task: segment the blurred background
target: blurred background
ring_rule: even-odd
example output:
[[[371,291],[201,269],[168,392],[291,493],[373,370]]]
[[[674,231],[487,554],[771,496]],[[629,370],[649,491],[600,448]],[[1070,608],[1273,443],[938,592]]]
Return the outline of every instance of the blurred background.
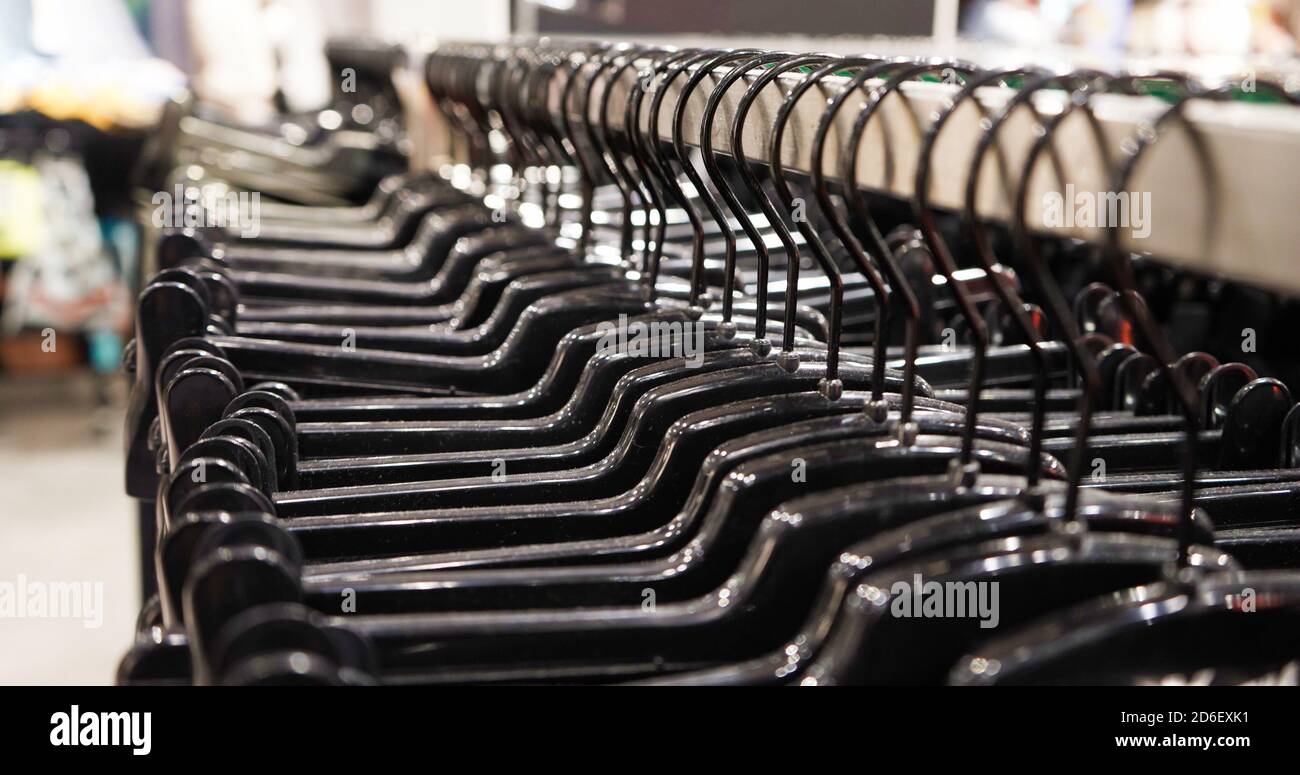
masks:
[[[787,48],[829,48],[798,38],[837,35],[835,50],[934,49],[979,60],[1052,59],[1103,66],[1123,59],[1236,72],[1262,64],[1294,71],[1300,33],[1300,0],[799,0],[396,0],[0,0],[0,482],[0,584],[14,584],[19,577],[104,582],[102,626],[91,628],[78,621],[0,618],[0,683],[110,683],[140,603],[137,515],[121,489],[121,417],[126,385],[119,366],[139,274],[140,234],[133,219],[132,170],[168,99],[185,88],[238,124],[265,124],[281,113],[317,110],[329,100],[332,75],[323,54],[324,42],[333,36],[368,37],[404,43],[414,52],[445,39],[501,40],[510,35],[583,34],[623,37],[725,36]]]

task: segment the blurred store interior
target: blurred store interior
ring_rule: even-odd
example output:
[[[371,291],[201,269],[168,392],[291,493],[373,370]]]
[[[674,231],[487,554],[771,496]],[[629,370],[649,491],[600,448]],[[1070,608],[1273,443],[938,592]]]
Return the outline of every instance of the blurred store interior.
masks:
[[[323,43],[337,34],[385,39],[419,50],[439,40],[495,40],[514,35],[726,36],[792,48],[791,38],[848,35],[849,41],[814,42],[808,50],[864,49],[863,39],[923,41],[1013,58],[1024,49],[1098,65],[1121,58],[1249,67],[1257,63],[1293,62],[1300,47],[1300,0],[801,0],[457,0],[0,0],[0,483],[0,577],[92,578],[106,582],[102,627],[48,620],[0,620],[0,682],[109,683],[139,604],[134,508],[121,489],[121,418],[126,386],[120,367],[141,271],[133,171],[167,100],[185,88],[233,122],[260,125],[281,114],[309,112],[327,104],[332,79]]]

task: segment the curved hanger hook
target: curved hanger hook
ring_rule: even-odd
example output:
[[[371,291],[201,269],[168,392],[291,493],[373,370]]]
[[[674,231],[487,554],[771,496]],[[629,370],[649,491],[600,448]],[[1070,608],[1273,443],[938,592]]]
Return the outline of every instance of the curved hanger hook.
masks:
[[[661,251],[667,215],[665,200],[658,178],[658,172],[649,156],[639,124],[639,117],[647,80],[652,80],[658,66],[685,54],[671,49],[658,49],[650,56],[652,64],[638,73],[625,101],[623,124],[623,131],[630,154],[640,177],[650,207],[657,216],[653,223],[648,210],[643,228],[642,267],[643,282],[652,277],[652,267],[657,277],[658,259],[652,251]],[[648,299],[653,299],[654,290],[653,282],[645,288]]]
[[[448,73],[453,70],[454,63],[449,50],[440,49],[431,53],[427,58],[423,68],[424,82],[429,92],[432,101],[446,122],[449,130],[450,153],[452,158],[460,158],[457,149],[458,141],[466,139],[465,128],[461,126],[460,117],[453,108],[447,84]]]
[[[698,199],[703,203],[718,226],[724,242],[724,255],[727,272],[733,271],[735,260],[736,238],[720,206],[689,158],[683,136],[686,106],[690,97],[703,79],[710,76],[718,66],[740,59],[763,53],[755,48],[723,51],[700,63],[682,87],[672,115],[672,143],[680,165],[696,190]],[[703,284],[703,272],[693,272],[691,280],[690,304],[693,308],[698,305],[698,295]],[[725,310],[731,309],[730,299],[724,301]],[[728,336],[734,333],[734,327],[729,329]],[[731,326],[728,317],[726,325]]]
[[[789,52],[769,52],[756,55],[735,66],[720,79],[710,94],[702,115],[700,138],[700,148],[704,166],[714,186],[726,202],[756,252],[758,261],[757,274],[755,332],[751,348],[765,356],[771,349],[766,337],[768,289],[770,255],[762,235],[754,225],[745,206],[741,203],[719,165],[713,145],[713,127],[723,98],[731,86],[752,70],[796,56]],[[734,251],[725,269],[721,334],[735,329],[731,324],[736,274]]]
[[[631,253],[632,231],[630,222],[634,196],[639,198],[640,192],[634,183],[624,178],[625,169],[617,160],[618,153],[606,141],[608,137],[608,124],[606,112],[614,81],[613,77],[606,78],[607,71],[614,70],[624,57],[635,59],[643,48],[638,46],[619,45],[602,54],[599,63],[585,86],[582,105],[583,121],[588,140],[597,151],[597,155],[622,198],[620,237],[620,260],[627,260]],[[590,110],[593,93],[598,81],[604,84],[597,121],[602,131],[599,137],[591,119]]]
[[[812,188],[824,218],[872,289],[875,297],[875,313],[873,337],[872,396],[867,408],[867,412],[883,421],[887,408],[883,398],[888,345],[891,321],[890,308],[892,301],[891,290],[835,207],[825,176],[823,160],[830,129],[848,91],[847,86],[829,100],[819,119],[811,145],[810,172]],[[877,73],[895,64],[876,57],[853,57],[846,65],[835,67],[829,63],[810,76],[810,81],[818,83],[825,77],[841,70],[867,68]]]
[[[458,127],[467,147],[467,164],[472,172],[487,166],[491,153],[487,132],[481,114],[481,109],[472,95],[472,91],[465,88],[465,82],[474,78],[473,74],[479,65],[479,60],[455,51],[444,60],[445,78],[438,78],[445,115],[450,117],[454,126]]]
[[[618,140],[610,129],[608,115],[614,84],[619,82],[627,70],[634,67],[639,59],[668,53],[666,49],[639,47],[633,52],[622,55],[623,63],[612,72],[609,78],[609,86],[603,91],[599,111],[599,121],[605,145],[611,150],[611,160],[630,188],[635,190],[642,203],[642,210],[645,216],[641,272],[645,273],[648,267],[649,245],[651,230],[649,211],[656,195],[651,188],[643,167],[638,163],[638,170],[644,173],[639,180],[628,168],[622,154],[616,150]],[[623,233],[625,254],[630,257],[632,245],[632,228],[630,212],[624,212]],[[625,127],[626,147],[633,148],[631,128]],[[636,149],[630,152],[636,162]]]
[[[775,64],[755,79],[738,102],[731,129],[731,148],[741,177],[760,207],[783,246],[787,256],[786,318],[790,319],[797,301],[798,264],[801,259],[800,251],[784,221],[759,182],[744,152],[744,133],[745,123],[753,103],[766,87],[785,73],[800,67],[820,65],[836,57],[826,54],[804,54],[783,60]],[[782,349],[776,360],[783,370],[792,373],[798,368],[798,356],[793,350],[794,328],[787,324],[783,330]],[[763,356],[770,347],[764,339],[755,339],[753,344]]]
[[[652,150],[652,142],[641,125],[642,106],[645,94],[653,81],[675,63],[696,54],[696,49],[675,50],[661,57],[640,73],[631,90],[625,107],[624,122],[635,164],[644,177],[658,216],[653,238],[650,239],[650,224],[646,223],[645,289],[646,299],[653,302],[657,293],[657,282],[666,234],[667,220],[667,204],[670,173],[664,173],[662,158]]]
[[[658,142],[661,108],[671,83],[690,67],[701,64],[721,53],[715,50],[696,53],[673,64],[664,75],[659,84],[651,103],[648,126],[653,148],[658,152],[666,175],[668,188],[689,219],[693,231],[689,310],[696,318],[703,312],[698,305],[700,286],[703,282],[704,256],[704,238],[703,221],[682,188],[673,169],[671,158],[662,149],[662,144]],[[674,108],[681,106],[684,101],[679,93]],[[683,159],[681,167],[689,167],[689,159]]]
[[[460,67],[459,57],[455,55],[454,48],[439,52],[437,59],[431,56],[426,64],[425,73],[425,81],[437,104],[453,131],[455,139],[463,143],[464,158],[472,165],[477,151],[475,145],[476,141],[464,106],[460,104],[455,87],[455,83]]]
[[[430,58],[426,68],[426,82],[435,98],[437,104],[453,131],[453,151],[457,159],[463,158],[468,166],[472,167],[479,154],[476,130],[467,114],[467,108],[461,104],[456,89],[456,82],[461,66],[459,58],[455,54],[453,49],[439,55],[439,59]]]
[[[872,399],[864,409],[877,422],[884,422],[888,414],[888,406],[883,400],[888,344],[892,321],[891,307],[894,293],[901,292],[908,313],[904,321],[906,341],[915,341],[916,320],[920,317],[919,304],[883,241],[879,240],[875,255],[870,258],[862,245],[836,207],[827,184],[823,161],[829,133],[848,98],[868,80],[914,61],[891,59],[863,65],[841,90],[830,98],[818,122],[811,150],[810,170],[813,188],[823,215],[859,270],[864,274],[876,295],[873,353]],[[905,387],[902,394],[902,415],[905,422],[910,421],[912,398],[911,387]],[[872,259],[884,267],[888,278],[888,285],[876,269]],[[904,380],[910,384],[915,372],[909,363]],[[842,160],[846,155],[842,145],[838,155]]]
[[[503,121],[508,127],[523,163],[522,168],[513,170],[516,202],[523,203],[532,182],[530,172],[534,173],[548,164],[547,149],[530,123],[527,107],[523,99],[525,95],[524,87],[528,80],[530,73],[523,49],[516,47],[508,50],[504,58],[504,69],[499,80],[500,106]]]
[[[475,167],[477,172],[484,177],[493,162],[494,153],[490,140],[491,126],[483,106],[480,102],[474,86],[477,82],[479,72],[484,65],[481,53],[471,56],[463,55],[456,86],[458,96],[458,102],[462,107],[474,135],[478,141],[477,146],[479,153]]]
[[[1000,130],[1019,107],[1029,107],[1042,129],[1022,163],[1012,197],[1012,225],[1018,252],[1028,259],[1028,268],[1042,298],[1063,332],[1063,339],[1080,375],[1081,387],[1077,409],[1079,420],[1070,460],[1063,519],[1066,524],[1076,521],[1079,491],[1087,461],[1088,441],[1095,398],[1100,391],[1100,377],[1092,354],[1084,347],[1070,306],[1028,231],[1025,215],[1029,177],[1044,149],[1051,151],[1058,184],[1066,182],[1059,161],[1055,156],[1055,131],[1080,100],[1075,96],[1065,110],[1045,122],[1039,115],[1032,101],[1034,94],[1043,89],[1065,86],[1074,90],[1074,95],[1080,95],[1105,83],[1109,76],[1101,71],[1081,70],[1063,74],[1040,72],[1020,89],[989,124],[973,155],[968,181],[964,217],[978,244],[987,245],[982,226],[975,211],[975,192],[982,158]],[[1034,435],[1041,436],[1045,418],[1046,385],[1038,384],[1034,409]],[[1093,120],[1093,140],[1107,170],[1110,166],[1109,151],[1103,131]]]
[[[500,158],[509,169],[512,180],[517,174],[517,170],[528,162],[525,150],[520,147],[521,143],[508,110],[503,106],[506,100],[502,88],[502,75],[507,69],[504,51],[501,47],[491,47],[486,52],[476,77],[475,90],[481,106],[486,114],[490,129],[506,141]]]
[[[545,112],[538,110],[537,93],[538,74],[541,69],[540,52],[530,47],[515,47],[509,60],[504,94],[514,124],[522,135],[521,150],[528,155],[536,174],[531,181],[527,174],[522,176],[524,186],[520,187],[519,198],[521,202],[525,200],[527,188],[536,183],[541,214],[545,223],[550,211],[551,199],[551,187],[547,175],[548,170],[564,158],[562,153],[558,153]]]
[[[501,56],[501,71],[493,74],[497,96],[497,109],[503,125],[525,167],[537,167],[545,165],[544,149],[524,117],[524,110],[518,99],[523,90],[517,87],[516,78],[521,73],[527,78],[527,67],[520,48],[503,48]],[[523,177],[516,171],[516,177]]]
[[[561,130],[550,111],[549,98],[555,75],[561,62],[557,55],[547,52],[532,70],[529,82],[525,85],[529,90],[529,96],[526,101],[530,103],[541,141],[546,146],[548,155],[559,176],[553,184],[548,175],[543,177],[543,200],[542,205],[547,225],[558,230],[560,224],[559,196],[563,186],[563,169],[567,166],[576,166],[576,162],[560,140]]]
[[[595,125],[590,113],[592,95],[597,82],[602,80],[605,73],[616,61],[618,55],[629,48],[624,43],[604,48],[591,57],[591,71],[583,82],[578,99],[578,118],[583,130],[583,136],[597,161],[594,166],[599,172],[599,176],[593,179],[589,196],[584,197],[582,217],[585,249],[593,249],[587,234],[594,231],[594,212],[595,184],[608,180],[617,188],[623,201],[623,213],[630,212],[632,205],[632,195],[610,160],[607,150],[598,137]],[[630,241],[630,236],[625,230],[622,236]],[[627,256],[625,251],[621,256]]]
[[[575,247],[576,253],[581,257],[586,257],[591,237],[591,212],[597,178],[596,172],[584,153],[576,131],[573,124],[570,106],[575,87],[584,66],[594,60],[595,56],[582,52],[571,52],[568,58],[568,74],[561,92],[559,108],[565,137],[571,147],[570,154],[578,164],[583,203],[583,211],[581,217],[581,233]]]
[[[511,168],[511,174],[515,175],[518,168],[528,163],[527,150],[520,147],[521,143],[513,121],[513,117],[506,106],[508,100],[505,82],[510,71],[510,56],[506,47],[493,47],[486,58],[482,84],[483,104],[495,121],[495,128],[507,141],[505,157]]]
[[[1030,93],[1022,90],[1014,95],[1011,103],[995,121],[984,117],[983,129],[968,165],[963,213],[965,225],[975,247],[975,253],[991,282],[993,289],[1029,347],[1034,367],[1035,400],[1033,405],[1029,452],[1026,458],[1026,496],[1041,504],[1038,494],[1050,365],[1041,346],[1041,336],[1024,310],[1024,304],[1017,292],[999,278],[996,259],[981,223],[975,215],[975,206],[985,156],[994,143],[1004,122]],[[967,81],[958,93],[938,115],[925,136],[914,188],[914,211],[927,244],[950,255],[946,242],[937,229],[929,203],[932,180],[932,154],[940,132],[964,101],[974,99],[977,89],[1013,78],[1048,74],[1039,68],[1016,67],[982,74]],[[979,404],[983,384],[971,384],[970,411],[975,411]],[[1008,190],[1007,201],[1012,199],[1004,163],[1002,164],[1003,182]],[[975,99],[974,104],[983,112],[983,106]]]
[[[877,57],[844,57],[824,64],[805,76],[784,98],[773,125],[769,147],[769,160],[774,188],[788,211],[795,209],[795,200],[786,179],[782,154],[782,143],[789,119],[801,97],[827,76],[845,69],[869,66],[880,62]],[[820,392],[829,400],[838,400],[842,392],[842,384],[838,378],[838,361],[842,332],[844,283],[842,274],[818,233],[805,217],[793,220],[831,284],[830,331],[827,354],[826,375],[819,385]],[[795,324],[793,304],[787,304],[784,323],[785,342],[792,343]],[[880,401],[883,397],[883,369],[875,369],[881,380],[873,385],[873,401]],[[883,280],[869,267],[868,277],[873,279],[872,285],[883,297]],[[795,260],[791,264],[792,281],[789,287],[798,288],[800,268]],[[883,358],[885,354],[884,342],[877,338],[876,357]],[[821,161],[818,153],[814,158],[814,163]]]
[[[867,100],[855,119],[848,143],[850,151],[843,160],[842,166],[848,200],[859,217],[868,227],[868,232],[878,249],[889,251],[857,185],[857,158],[862,139],[869,121],[889,94],[900,89],[904,83],[934,73],[959,74],[965,81],[979,72],[974,66],[955,60],[941,60],[905,65],[870,92]],[[971,378],[972,390],[983,381],[984,356],[988,340],[987,326],[969,295],[955,277],[957,269],[949,253],[936,251],[934,246],[927,244],[962,312],[969,323],[974,339]],[[970,479],[978,471],[973,459],[977,412],[971,407],[965,414],[961,454],[958,459],[963,481]],[[900,425],[900,438],[911,438],[908,426],[910,420],[912,372],[907,371],[909,366],[914,369],[916,340],[909,341],[905,364],[905,406],[909,412]]]
[[[552,72],[548,83],[546,99],[547,109],[550,113],[555,138],[564,156],[576,172],[575,181],[579,189],[578,197],[584,197],[586,182],[590,179],[588,161],[580,148],[570,115],[571,97],[576,79],[576,75],[591,52],[599,50],[599,46],[593,44],[582,48],[571,48],[553,52]],[[565,182],[562,173],[556,187],[556,208],[555,221],[558,229],[564,226],[563,198]],[[558,91],[558,99],[554,111],[550,107],[550,93],[554,81],[563,72],[563,82]],[[575,242],[574,251],[580,253],[580,245]]]
[[[1119,280],[1123,305],[1130,319],[1139,327],[1147,341],[1156,352],[1157,366],[1174,390],[1184,414],[1185,439],[1183,461],[1184,477],[1180,518],[1178,567],[1188,567],[1194,526],[1196,453],[1197,430],[1199,426],[1197,388],[1172,369],[1173,349],[1163,331],[1151,318],[1136,289],[1131,266],[1131,256],[1122,249],[1118,224],[1109,224],[1105,234],[1104,248]],[[1219,101],[1233,96],[1238,90],[1234,83],[1209,89],[1187,75],[1159,73],[1154,75],[1129,76],[1121,80],[1133,92],[1140,92],[1142,82],[1152,80],[1171,80],[1184,90],[1155,121],[1141,127],[1132,141],[1121,146],[1122,160],[1112,170],[1111,191],[1126,191],[1130,179],[1144,155],[1160,136],[1160,130],[1175,119],[1183,126],[1191,142],[1206,183],[1206,251],[1211,249],[1217,220],[1213,218],[1220,192],[1214,163],[1203,137],[1185,115],[1186,106],[1193,101]],[[1294,103],[1294,98],[1283,86],[1267,81],[1256,81],[1256,88],[1262,85],[1272,93]]]

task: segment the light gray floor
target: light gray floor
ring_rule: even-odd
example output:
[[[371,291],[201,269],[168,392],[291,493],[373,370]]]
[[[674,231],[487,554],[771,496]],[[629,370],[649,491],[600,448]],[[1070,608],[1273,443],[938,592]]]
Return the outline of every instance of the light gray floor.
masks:
[[[0,377],[0,595],[16,595],[23,580],[28,604],[0,610],[0,684],[111,684],[118,660],[130,645],[134,620],[139,608],[138,547],[133,502],[124,494],[121,440],[123,388],[120,375],[110,379],[113,406],[96,408],[94,381],[89,377],[25,378]],[[86,582],[102,584],[102,607],[94,605],[93,593],[81,606],[78,617],[43,618],[33,600],[40,596],[40,584]]]

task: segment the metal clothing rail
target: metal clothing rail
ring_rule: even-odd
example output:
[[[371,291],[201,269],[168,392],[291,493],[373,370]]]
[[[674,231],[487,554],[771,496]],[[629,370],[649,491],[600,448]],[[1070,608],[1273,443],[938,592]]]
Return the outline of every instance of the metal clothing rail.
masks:
[[[1300,110],[1292,106],[1241,102],[1213,103],[1203,101],[1190,103],[1184,112],[1207,149],[1217,177],[1213,202],[1187,133],[1175,122],[1165,127],[1135,173],[1126,192],[1131,206],[1124,240],[1127,247],[1183,268],[1278,290],[1300,292],[1297,254],[1300,238],[1296,188],[1300,185]],[[1040,158],[1030,182],[1027,221],[1035,230],[1096,242],[1103,238],[1095,219],[1106,215],[1110,182],[1083,111],[1076,111],[1056,132],[1056,146],[1066,180],[1057,182],[1048,155]],[[888,96],[866,130],[857,162],[860,186],[910,198],[922,134],[960,85],[920,81],[904,84],[902,96]],[[986,112],[967,102],[951,117],[933,151],[931,205],[958,210],[963,206],[968,166],[985,116],[994,114],[1015,92],[1011,89],[991,86],[976,93]],[[790,170],[808,172],[813,135],[827,98],[849,79],[832,75],[800,98],[786,130],[781,159]],[[1157,98],[1102,94],[1092,102],[1113,154],[1169,107]],[[785,94],[802,77],[792,72],[771,83],[753,104],[744,131],[744,156],[765,163],[771,126]],[[1019,110],[999,132],[999,144],[1009,171],[1018,173],[1036,135],[1037,123],[1027,110]],[[998,174],[997,153],[987,154],[976,209],[984,217],[1006,220],[1010,211],[1006,187]],[[722,99],[714,127],[713,148],[731,154],[729,138],[737,103],[758,72],[736,82]],[[721,68],[693,91],[685,110],[685,141],[698,146],[701,114],[716,81],[727,69]],[[838,150],[864,100],[856,100],[841,110],[824,152],[824,170],[829,177],[838,169]],[[609,124],[621,129],[626,96],[639,75],[633,67],[612,87]],[[659,137],[671,141],[672,108],[688,78],[680,76],[670,85],[660,114]],[[1068,102],[1065,92],[1037,93],[1034,105],[1045,117],[1059,112]],[[650,97],[660,86],[657,80],[642,103],[641,126],[648,129]],[[552,92],[552,109],[558,111],[563,79],[556,78]],[[599,84],[589,106],[601,104]],[[892,163],[886,176],[886,147]]]

